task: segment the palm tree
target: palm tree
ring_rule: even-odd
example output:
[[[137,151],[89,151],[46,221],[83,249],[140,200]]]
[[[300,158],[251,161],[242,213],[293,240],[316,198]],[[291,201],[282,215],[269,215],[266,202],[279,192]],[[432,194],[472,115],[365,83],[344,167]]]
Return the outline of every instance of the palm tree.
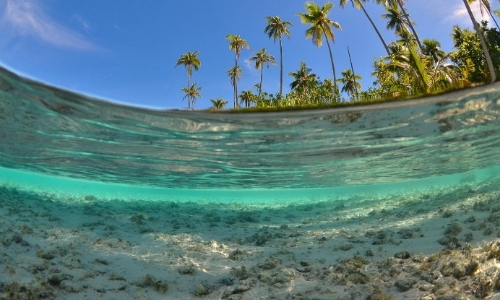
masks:
[[[263,75],[263,67],[264,63],[269,69],[269,64],[271,64],[276,65],[275,58],[271,54],[267,53],[265,48],[263,48],[258,52],[254,52],[255,56],[250,58],[250,61],[254,61],[255,63],[255,68],[261,70],[259,88],[258,92],[258,96],[260,97],[262,89]]]
[[[357,90],[361,89],[361,85],[359,84],[359,80],[362,80],[362,76],[355,74],[352,73],[351,69],[347,69],[341,72],[343,77],[337,80],[337,81],[343,84],[343,86],[341,90],[342,92],[346,92],[349,96],[353,96],[357,94]]]
[[[196,82],[187,88],[183,88],[182,91],[187,95],[183,98],[187,98],[189,99],[187,100],[192,102],[190,107],[191,107],[193,110],[195,105],[196,99],[197,98],[201,97],[201,94],[198,92],[202,90],[202,88],[200,87],[196,87],[197,83]]]
[[[268,34],[269,38],[273,38],[274,42],[276,42],[276,39],[279,39],[280,45],[280,88],[279,95],[282,96],[283,80],[283,61],[282,40],[282,36],[285,35],[290,39],[290,32],[288,28],[289,26],[293,26],[292,22],[283,21],[277,16],[272,16],[266,17],[267,25],[264,32]]]
[[[180,58],[177,60],[176,67],[179,65],[184,65],[187,71],[188,77],[188,85],[186,86],[190,87],[190,80],[192,76],[193,68],[198,71],[201,65],[201,62],[198,57],[199,51],[194,51],[196,52],[189,52],[182,54]],[[188,99],[188,109],[191,108],[190,105],[192,99]]]
[[[333,3],[328,2],[320,8],[315,2],[306,2],[305,7],[308,13],[296,14],[300,17],[303,24],[311,24],[310,28],[306,30],[306,38],[312,38],[313,44],[319,47],[322,45],[323,37],[325,38],[329,51],[331,62],[335,86],[336,91],[337,90],[336,79],[336,75],[332,52],[329,41],[335,42],[335,38],[332,27],[341,30],[340,24],[328,18],[328,14],[333,7]]]
[[[492,83],[496,81],[496,75],[492,60],[487,47],[485,39],[479,27],[478,23],[477,23],[469,5],[468,0],[463,0],[465,6],[470,17],[481,44],[486,60],[490,74]]]
[[[242,68],[237,66],[230,68],[227,71],[228,76],[230,77],[231,84],[232,84],[235,97],[234,98],[234,108],[236,108],[238,107],[237,98],[238,92],[237,83],[239,79],[241,76]]]
[[[249,50],[249,46],[246,40],[242,39],[239,35],[227,35],[226,37],[230,42],[229,48],[230,50],[235,52],[235,65],[237,68],[238,64],[238,60],[240,56],[241,52],[245,47]]]
[[[419,47],[419,49],[423,49],[419,38],[416,31],[413,26],[414,22],[410,21],[409,15],[406,11],[404,5],[404,1],[406,0],[376,0],[377,3],[383,3],[385,7],[395,6],[399,6],[399,7],[402,12],[404,17],[405,17],[407,25],[409,26],[414,36]]]
[[[390,53],[387,45],[381,34],[371,18],[365,9],[363,5],[363,3],[365,3],[369,0],[340,0],[340,5],[343,9],[347,3],[347,2],[351,2],[353,6],[354,8],[355,6],[358,10],[360,9],[362,10],[376,32],[383,45],[387,52],[387,55],[391,54]]]
[[[228,35],[227,34],[226,39],[230,41],[229,48],[230,50],[235,52],[235,64],[234,71],[235,71],[239,68],[239,73],[241,74],[242,69],[240,68],[238,66],[238,60],[240,56],[241,52],[245,47],[249,50],[249,46],[246,40],[242,39],[239,35]],[[237,91],[237,78],[234,82],[232,81],[235,85],[233,86],[235,92],[234,97],[235,109],[237,106],[237,100],[238,96]]]
[[[239,97],[242,103],[245,103],[245,107],[250,107],[250,103],[253,102],[255,102],[255,95],[249,90],[245,90],[244,92],[243,90],[239,96]]]
[[[441,45],[439,41],[432,39],[424,39],[423,42],[423,46],[422,53],[433,58],[434,63],[438,63],[441,60],[446,56],[446,52],[445,52],[440,49]]]
[[[407,47],[405,46],[401,47],[399,52],[396,52],[387,58],[388,60],[386,66],[388,71],[391,71],[399,77],[398,84],[404,86],[404,91],[416,94],[426,93],[430,92],[432,85],[432,79],[426,67],[429,65],[430,57],[425,56],[421,57],[417,50],[417,46],[414,42],[410,42]]]
[[[213,109],[218,110],[219,110],[223,109],[226,104],[229,103],[222,98],[220,97],[216,99],[210,99],[213,105]]]
[[[291,89],[297,91],[300,95],[307,91],[311,89],[316,83],[317,75],[310,72],[313,70],[307,66],[305,62],[302,61],[299,69],[294,72],[290,72],[289,75],[293,77],[294,79],[290,85]]]
[[[387,29],[394,30],[396,34],[404,38],[408,38],[410,35],[408,27],[409,23],[408,24],[408,19],[404,17],[396,3],[390,6],[386,6],[386,13],[382,14],[382,18],[386,19],[388,20],[386,26]]]

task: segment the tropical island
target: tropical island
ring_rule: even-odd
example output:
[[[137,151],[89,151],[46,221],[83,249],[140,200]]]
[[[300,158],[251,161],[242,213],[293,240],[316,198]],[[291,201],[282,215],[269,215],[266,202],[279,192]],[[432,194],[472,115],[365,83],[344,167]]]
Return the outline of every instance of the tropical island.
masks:
[[[238,65],[241,52],[251,47],[242,36],[230,34],[225,37],[229,43],[229,49],[234,52],[235,64],[226,71],[233,89],[233,108],[225,111],[232,112],[273,111],[333,107],[377,103],[426,96],[479,85],[496,82],[500,71],[500,28],[493,15],[500,16],[500,10],[492,11],[489,0],[463,0],[465,7],[474,26],[474,30],[454,26],[450,34],[453,40],[454,50],[448,53],[440,49],[441,44],[438,40],[425,38],[421,40],[403,0],[375,0],[376,4],[383,5],[386,12],[381,16],[386,22],[386,29],[394,31],[399,40],[389,42],[385,41],[363,5],[368,0],[340,0],[339,5],[343,8],[350,6],[363,12],[378,36],[386,51],[385,55],[373,59],[373,86],[363,90],[360,82],[361,76],[355,73],[355,66],[350,61],[350,68],[341,71],[338,79],[332,52],[332,44],[335,40],[335,30],[342,29],[341,25],[328,17],[333,5],[330,1],[321,6],[313,2],[305,2],[305,11],[296,15],[304,25],[308,26],[305,32],[306,39],[311,39],[314,45],[321,47],[325,41],[331,58],[332,78],[320,79],[305,62],[301,62],[299,68],[287,73],[292,79],[289,93],[283,95],[283,38],[290,38],[289,26],[295,26],[292,22],[283,20],[278,16],[268,16],[264,33],[279,44],[280,89],[276,94],[263,91],[264,69],[277,64],[275,57],[264,48],[254,52],[250,60],[260,72],[260,81],[254,85],[255,90],[238,91],[238,81],[244,70]],[[181,88],[188,103],[188,109],[195,109],[196,99],[200,98],[202,87],[192,81],[193,73],[201,67],[198,51],[184,53],[176,62],[176,66],[184,66],[187,72],[187,87]],[[495,27],[490,27],[487,21],[478,22],[471,11],[470,3],[479,2],[482,14],[486,14],[495,22]],[[230,101],[219,97],[210,100],[213,106],[209,111],[222,111]]]

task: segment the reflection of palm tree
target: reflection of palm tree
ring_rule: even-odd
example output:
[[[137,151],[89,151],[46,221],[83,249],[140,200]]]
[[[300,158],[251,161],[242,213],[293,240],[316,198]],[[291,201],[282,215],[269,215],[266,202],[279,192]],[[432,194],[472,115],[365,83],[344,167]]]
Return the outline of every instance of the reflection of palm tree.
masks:
[[[261,70],[260,79],[260,83],[259,85],[258,96],[262,95],[261,94],[263,78],[263,67],[264,63],[268,68],[270,63],[271,64],[276,65],[275,59],[271,54],[267,53],[265,48],[263,48],[258,52],[254,52],[255,56],[250,58],[250,61],[254,61],[255,63],[255,68]]]
[[[239,74],[240,76],[238,78],[241,77],[241,74],[242,69],[238,67],[238,60],[240,56],[241,52],[245,47],[249,50],[249,46],[246,40],[242,39],[239,35],[227,35],[226,37],[230,42],[230,43],[229,47],[231,51],[234,51],[235,55],[235,67],[232,69],[235,73],[238,69],[239,70]],[[234,108],[238,107],[237,100],[238,96],[237,92],[237,77],[236,80],[232,81],[235,94],[234,95]]]
[[[190,80],[192,76],[192,72],[194,67],[194,70],[199,70],[201,63],[198,57],[199,51],[195,51],[197,52],[188,52],[183,54],[177,61],[176,66],[180,65],[184,65],[187,71],[188,77],[188,89],[191,85],[190,84]],[[192,99],[188,99],[188,108],[190,108],[191,103]]]
[[[196,87],[197,83],[195,82],[188,88],[183,88],[182,91],[187,95],[183,98],[188,98],[188,101],[191,101],[191,107],[193,110],[195,106],[196,98],[202,97],[200,96],[202,95],[198,92],[203,88],[199,87]]]
[[[231,84],[232,84],[235,97],[234,102],[234,108],[237,108],[238,106],[237,100],[238,90],[237,84],[239,79],[241,76],[242,68],[237,66],[236,66],[227,70],[227,73],[230,78]]]
[[[210,99],[213,105],[213,109],[218,110],[220,110],[224,108],[224,107],[228,102],[223,99],[219,97],[215,101],[214,99]]]
[[[330,40],[334,42],[335,38],[332,28],[342,29],[341,28],[340,24],[328,18],[328,14],[333,7],[332,3],[328,2],[320,8],[315,2],[306,2],[305,7],[308,13],[298,14],[303,24],[311,24],[310,28],[306,30],[306,38],[312,38],[313,44],[319,47],[322,45],[323,37],[325,38],[329,51],[331,61],[334,80],[336,86],[336,75],[332,52],[329,41]]]
[[[280,43],[280,88],[279,95],[282,96],[283,78],[283,61],[282,40],[282,36],[285,35],[290,39],[290,30],[286,27],[293,26],[292,22],[283,21],[277,16],[272,17],[266,17],[267,25],[264,32],[268,34],[269,38],[273,38],[273,40],[279,39]]]
[[[341,73],[343,77],[337,80],[344,85],[343,86],[341,90],[341,91],[353,96],[357,94],[357,90],[361,89],[361,85],[359,84],[359,80],[362,80],[362,76],[355,74],[354,75],[350,69],[346,69]]]
[[[468,3],[468,0],[463,0],[464,4],[465,5],[472,22],[474,26],[476,32],[479,38],[486,60],[489,70],[491,78],[492,83],[496,81],[496,75],[492,60],[488,49],[486,43],[484,36],[481,31],[477,22],[476,21],[474,16]]]
[[[347,3],[347,2],[351,2],[353,6],[357,8],[358,9],[362,9],[362,10],[376,32],[383,45],[386,50],[388,55],[390,54],[388,47],[386,43],[378,29],[369,15],[365,9],[363,5],[363,3],[365,3],[369,0],[340,0],[340,5],[343,9]]]
[[[289,75],[293,77],[294,79],[290,86],[292,90],[296,90],[300,94],[301,94],[313,88],[316,84],[316,75],[311,73],[312,69],[308,67],[305,62],[301,62],[299,69],[294,72],[290,72]]]

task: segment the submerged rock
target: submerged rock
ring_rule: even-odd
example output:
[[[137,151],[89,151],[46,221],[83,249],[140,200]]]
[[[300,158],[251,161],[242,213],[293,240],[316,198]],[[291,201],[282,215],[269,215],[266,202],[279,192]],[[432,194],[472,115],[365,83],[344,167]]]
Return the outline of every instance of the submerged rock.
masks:
[[[402,279],[404,280],[399,280],[395,282],[395,286],[400,290],[398,291],[404,292],[410,290],[417,281],[416,279]]]
[[[205,296],[213,292],[215,288],[214,287],[214,286],[209,284],[207,281],[203,281],[195,287],[195,289],[194,294],[197,296]]]
[[[273,256],[271,256],[262,263],[258,265],[260,269],[268,270],[272,269],[281,264],[281,260]]]

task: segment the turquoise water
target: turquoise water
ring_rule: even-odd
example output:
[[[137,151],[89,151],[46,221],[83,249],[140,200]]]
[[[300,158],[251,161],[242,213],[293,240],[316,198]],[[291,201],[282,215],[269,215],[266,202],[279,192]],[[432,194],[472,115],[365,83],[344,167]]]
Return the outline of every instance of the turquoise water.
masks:
[[[121,105],[95,99],[21,78],[2,68],[0,76],[0,184],[40,192],[81,197],[91,195],[104,199],[124,199],[255,202],[320,200],[365,195],[382,198],[391,193],[413,193],[433,189],[445,189],[472,181],[479,182],[500,176],[500,83],[430,98],[350,108],[274,113],[232,114],[180,111],[159,111]]]

